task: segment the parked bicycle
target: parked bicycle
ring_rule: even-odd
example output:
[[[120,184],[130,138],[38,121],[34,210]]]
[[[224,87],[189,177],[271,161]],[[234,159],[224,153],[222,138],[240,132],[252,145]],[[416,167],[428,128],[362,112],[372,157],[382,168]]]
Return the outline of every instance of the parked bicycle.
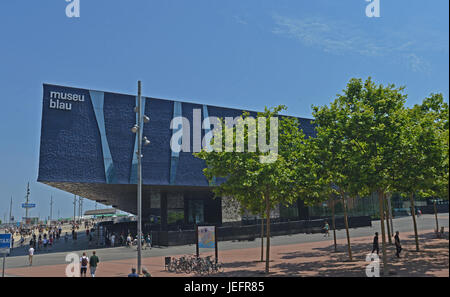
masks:
[[[167,266],[169,272],[184,273],[190,274],[192,271],[196,274],[202,275],[206,275],[212,273],[224,272],[223,264],[216,261],[211,260],[211,255],[204,258],[193,256],[183,256],[178,259],[172,257],[169,262]]]
[[[207,256],[206,259],[207,264],[208,268],[211,272],[219,273],[223,273],[224,271],[223,263],[216,261],[218,260],[212,261],[211,260],[211,256]]]

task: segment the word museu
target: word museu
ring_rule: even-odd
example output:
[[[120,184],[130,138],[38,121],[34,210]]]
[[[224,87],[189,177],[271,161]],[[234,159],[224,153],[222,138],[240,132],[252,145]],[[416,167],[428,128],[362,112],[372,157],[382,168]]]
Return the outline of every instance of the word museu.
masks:
[[[74,94],[70,93],[58,92],[51,91],[50,94],[49,108],[53,109],[66,110],[72,110],[72,103],[68,102],[64,102],[67,101],[82,102],[86,101],[84,95]]]

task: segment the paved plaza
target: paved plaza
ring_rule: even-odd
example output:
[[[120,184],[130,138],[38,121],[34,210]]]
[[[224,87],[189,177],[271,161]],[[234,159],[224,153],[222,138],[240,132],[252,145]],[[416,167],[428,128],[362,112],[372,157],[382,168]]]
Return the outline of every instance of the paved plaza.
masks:
[[[332,277],[347,276],[365,277],[366,256],[372,249],[373,232],[380,232],[379,221],[374,221],[372,227],[354,229],[350,230],[353,261],[348,260],[345,230],[337,230],[338,245],[337,252],[334,252],[332,232],[327,239],[321,234],[301,234],[271,238],[271,276],[328,276]],[[396,258],[393,245],[388,245],[387,256],[391,276],[449,276],[449,254],[448,233],[445,238],[437,239],[433,231],[435,222],[433,215],[424,215],[418,219],[420,251],[416,253],[411,217],[394,219],[394,230],[400,232],[403,250],[400,260]],[[91,256],[92,250],[87,245],[87,239],[81,233],[77,242],[57,243],[52,251],[36,253],[31,268],[27,263],[27,258],[19,249],[7,258],[6,271],[7,276],[15,276],[64,277],[66,266],[65,257],[70,251],[74,251],[80,255],[84,252]],[[224,263],[225,271],[214,276],[234,277],[239,276],[264,276],[265,263],[260,263],[260,239],[253,241],[219,242],[219,261]],[[111,248],[95,249],[101,261],[97,270],[97,277],[127,276],[131,268],[136,266],[136,248],[117,247]],[[148,268],[152,276],[194,276],[196,274],[170,273],[164,269],[164,256],[176,257],[195,253],[195,245],[173,247],[156,247],[143,251],[142,265]],[[439,224],[448,231],[449,221],[449,214],[439,214]],[[201,256],[214,255],[212,250],[201,250]]]

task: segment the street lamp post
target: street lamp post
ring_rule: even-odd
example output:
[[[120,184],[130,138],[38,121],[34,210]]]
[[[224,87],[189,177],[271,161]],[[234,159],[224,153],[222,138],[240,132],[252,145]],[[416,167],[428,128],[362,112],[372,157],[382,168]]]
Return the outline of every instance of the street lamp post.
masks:
[[[141,260],[142,240],[141,242],[142,234],[142,164],[141,160],[143,156],[142,153],[142,144],[144,140],[144,145],[148,145],[150,142],[147,138],[142,136],[143,130],[143,124],[148,122],[149,118],[143,114],[142,108],[141,87],[141,81],[138,81],[138,105],[135,109],[138,115],[137,118],[137,124],[133,127],[132,127],[131,131],[136,134],[138,146],[137,147],[137,162],[138,160],[137,173],[137,213],[138,218],[137,225],[137,271],[139,275],[141,272]]]
[[[75,228],[76,218],[76,195],[74,195],[74,199],[73,203],[74,207],[73,222],[73,228]]]

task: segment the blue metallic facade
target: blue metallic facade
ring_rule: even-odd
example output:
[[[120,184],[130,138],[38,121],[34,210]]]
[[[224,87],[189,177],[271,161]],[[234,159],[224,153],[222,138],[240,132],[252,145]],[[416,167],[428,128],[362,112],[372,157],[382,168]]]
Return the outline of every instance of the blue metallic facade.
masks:
[[[43,84],[43,102],[38,181],[90,199],[117,206],[123,210],[131,212],[135,211],[136,171],[136,135],[131,132],[131,128],[136,122],[136,114],[134,110],[136,103],[136,96],[89,90],[84,89]],[[242,110],[153,98],[144,97],[144,112],[150,119],[149,123],[144,124],[143,133],[152,143],[143,147],[142,171],[144,190],[144,201],[149,209],[164,208],[165,195],[172,195],[171,190],[181,191],[186,199],[196,199],[200,196],[195,193],[185,194],[186,189],[204,189],[205,197],[211,198],[210,186],[202,171],[206,163],[192,155],[194,144],[193,138],[195,133],[191,127],[190,144],[191,152],[173,153],[170,147],[170,141],[176,130],[170,129],[171,120],[177,116],[184,116],[192,125],[194,108],[202,114],[202,122],[207,116],[225,117],[230,116],[235,117],[242,114]],[[308,119],[300,119],[302,128],[307,135],[313,135],[313,127]],[[207,130],[202,129],[197,137],[203,138]],[[183,207],[177,206],[179,212]],[[198,205],[190,202],[185,204]],[[186,208],[186,215],[190,210]],[[171,206],[165,207],[170,210]]]
[[[38,181],[51,182],[98,183],[115,184],[135,184],[133,155],[136,143],[136,136],[129,130],[136,123],[136,114],[134,108],[137,100],[134,96],[44,84],[40,155]],[[242,114],[242,110],[225,108],[151,98],[144,98],[145,106],[145,114],[149,116],[150,122],[144,125],[144,133],[151,141],[151,145],[143,147],[143,185],[167,185],[208,187],[208,182],[201,171],[205,165],[203,161],[196,158],[189,152],[171,153],[170,140],[174,131],[169,128],[172,117],[181,115],[193,123],[193,109],[200,109],[204,120],[206,109],[209,116],[225,117],[230,116],[236,117]],[[54,102],[57,95],[50,98],[51,92],[84,95],[84,102],[65,100],[58,100],[71,103],[71,110],[50,109],[50,99]],[[191,132],[191,152],[194,145]],[[309,120],[301,126],[308,128]],[[201,137],[206,133],[202,128]]]

